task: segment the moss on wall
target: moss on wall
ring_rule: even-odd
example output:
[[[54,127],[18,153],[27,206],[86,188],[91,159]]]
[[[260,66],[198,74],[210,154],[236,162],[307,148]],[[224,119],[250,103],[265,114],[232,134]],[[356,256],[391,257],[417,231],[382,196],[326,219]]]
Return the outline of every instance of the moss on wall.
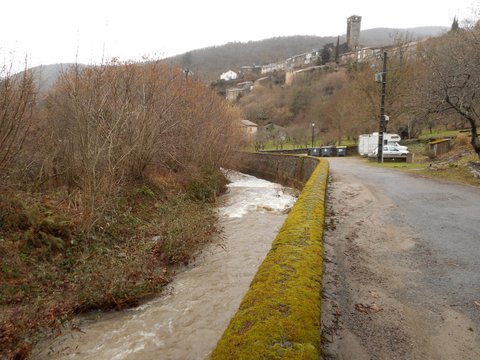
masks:
[[[322,246],[324,215],[324,205],[328,174],[328,162],[316,158],[283,156],[275,155],[274,161],[265,161],[262,154],[260,170],[271,175],[276,172],[285,181],[291,176],[287,182],[302,183],[301,179],[312,165],[317,165],[305,185],[301,194],[274,241],[271,249],[258,271],[241,303],[239,310],[232,319],[212,355],[212,359],[320,359],[320,323],[322,272]],[[287,169],[281,175],[281,169]]]

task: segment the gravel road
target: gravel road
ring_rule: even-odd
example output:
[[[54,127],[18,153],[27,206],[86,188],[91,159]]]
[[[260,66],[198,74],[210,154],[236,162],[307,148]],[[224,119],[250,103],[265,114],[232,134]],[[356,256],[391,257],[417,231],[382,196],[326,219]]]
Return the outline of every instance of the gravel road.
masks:
[[[480,189],[427,179],[398,171],[373,167],[358,159],[350,158],[331,158],[330,162],[331,170],[331,182],[329,188],[329,210],[326,218],[324,288],[322,311],[323,359],[480,359]]]

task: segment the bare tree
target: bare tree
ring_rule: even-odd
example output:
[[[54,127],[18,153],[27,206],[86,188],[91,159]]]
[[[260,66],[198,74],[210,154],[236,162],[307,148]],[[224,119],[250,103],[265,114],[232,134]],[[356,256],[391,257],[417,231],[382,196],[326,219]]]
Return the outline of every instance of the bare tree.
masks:
[[[63,75],[48,97],[49,114],[52,133],[51,142],[56,144],[49,156],[53,173],[61,178],[71,191],[80,193],[86,226],[91,227],[104,209],[111,208],[117,194],[127,182],[142,180],[152,168],[161,168],[193,175],[197,168],[219,169],[230,155],[232,149],[238,146],[234,122],[240,115],[223,99],[194,79],[186,79],[181,69],[156,61],[143,64],[114,62],[110,64],[80,70],[77,68]]]
[[[5,174],[7,169],[12,163],[12,162],[21,149],[31,123],[33,109],[36,95],[31,72],[27,70],[26,65],[24,72],[14,75],[11,71],[11,66],[3,65],[0,69],[0,173]]]
[[[476,25],[469,28],[450,32],[441,38],[433,40],[425,47],[423,54],[424,67],[425,73],[417,85],[425,100],[423,104],[427,113],[449,113],[453,112],[458,114],[467,121],[471,128],[471,145],[480,158],[480,144],[477,132],[480,119],[480,104],[479,100],[480,92],[480,27]]]
[[[412,82],[416,75],[417,69],[415,52],[409,47],[412,46],[406,39],[398,39],[394,45],[386,50],[388,55],[387,70],[386,101],[385,108],[391,120],[389,124],[389,128],[399,128],[406,125],[413,110],[411,98],[412,96]],[[359,68],[350,72],[350,85],[355,92],[350,95],[355,97],[355,102],[357,105],[357,111],[359,116],[357,120],[363,123],[362,128],[368,131],[377,130],[379,116],[381,93],[381,87],[379,83],[375,82],[375,74],[382,71],[382,59],[378,58],[376,62],[357,67]]]

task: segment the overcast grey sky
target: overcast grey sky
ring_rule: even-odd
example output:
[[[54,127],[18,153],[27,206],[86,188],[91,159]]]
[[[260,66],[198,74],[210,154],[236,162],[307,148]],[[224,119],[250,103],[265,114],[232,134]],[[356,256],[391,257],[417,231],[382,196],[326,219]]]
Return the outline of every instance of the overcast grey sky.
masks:
[[[29,66],[65,62],[98,63],[115,56],[123,60],[138,60],[143,56],[164,57],[203,47],[223,44],[228,42],[258,40],[276,36],[303,35],[334,36],[346,33],[346,18],[353,14],[362,16],[362,29],[381,27],[404,28],[435,25],[450,26],[454,17],[472,18],[474,10],[480,8],[478,0],[435,1],[407,0],[388,1],[384,0],[355,0],[332,1],[310,0],[283,1],[275,0],[253,0],[233,1],[207,0],[199,1],[187,0],[165,1],[141,0],[1,0],[2,19],[0,23],[0,49],[3,57],[9,59],[12,53],[18,63],[27,55]]]

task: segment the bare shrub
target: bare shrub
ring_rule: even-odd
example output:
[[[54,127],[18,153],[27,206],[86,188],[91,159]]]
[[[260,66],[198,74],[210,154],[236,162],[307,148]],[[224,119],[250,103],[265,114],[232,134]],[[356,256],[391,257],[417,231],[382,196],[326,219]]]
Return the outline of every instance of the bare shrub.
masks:
[[[0,177],[7,175],[16,157],[21,149],[31,122],[32,114],[36,95],[31,72],[26,70],[19,74],[13,75],[10,67],[4,64],[0,69],[0,173]]]
[[[231,158],[231,151],[237,148],[239,142],[238,129],[234,122],[240,117],[234,109],[200,82],[190,79],[186,80],[181,70],[157,61],[144,64],[114,62],[110,64],[81,70],[75,68],[64,74],[47,97],[50,122],[50,130],[45,148],[48,165],[44,176],[59,179],[61,185],[66,185],[71,193],[80,192],[85,222],[91,226],[102,209],[112,205],[120,188],[129,181],[142,179],[146,176],[148,167],[157,167],[196,176],[197,170],[206,164],[217,169]]]

